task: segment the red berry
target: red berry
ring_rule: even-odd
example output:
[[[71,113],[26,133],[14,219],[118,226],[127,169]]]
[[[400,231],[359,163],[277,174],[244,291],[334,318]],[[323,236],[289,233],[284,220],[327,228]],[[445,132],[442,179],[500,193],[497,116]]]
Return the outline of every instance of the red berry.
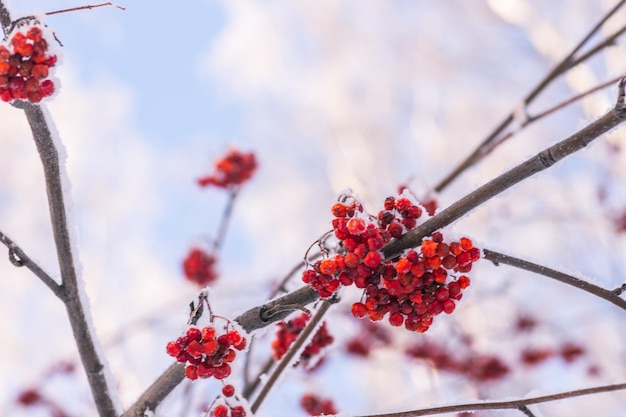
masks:
[[[185,369],[185,376],[191,380],[196,380],[198,377],[197,366],[193,365],[187,365]]]
[[[336,203],[338,204],[333,205],[331,209],[331,211],[334,216],[339,218],[346,217],[346,212],[347,210],[345,205],[340,203]]]
[[[381,263],[382,259],[381,253],[372,251],[368,253],[367,254],[364,259],[364,264],[369,267],[374,269],[379,267]]]
[[[392,313],[389,317],[389,323],[393,326],[398,327],[402,325],[404,321],[404,318],[402,314],[398,312],[394,313]]]
[[[182,350],[182,348],[178,343],[171,341],[167,343],[166,347],[166,351],[170,356],[174,357],[178,357]]]
[[[365,305],[365,304],[359,302],[352,304],[351,311],[352,315],[357,318],[362,318],[366,316],[367,314],[367,309]]]
[[[473,245],[472,241],[470,239],[463,237],[459,240],[459,244],[460,243],[462,249],[465,251],[470,251],[468,250],[472,249]]]
[[[332,275],[335,273],[336,269],[336,264],[334,260],[330,259],[326,259],[321,262],[319,269],[320,269],[320,273],[328,275]]]
[[[243,406],[236,406],[231,409],[231,417],[244,417],[246,416],[246,412]]]
[[[359,235],[363,233],[366,229],[366,225],[364,220],[360,218],[353,218],[348,221],[348,222],[346,226],[350,234],[355,235]]]
[[[222,394],[226,397],[231,397],[234,395],[235,391],[235,389],[233,385],[231,384],[226,384],[222,389]]]
[[[212,413],[214,417],[227,417],[228,415],[228,411],[229,411],[227,406],[222,404],[218,404],[212,411]]]

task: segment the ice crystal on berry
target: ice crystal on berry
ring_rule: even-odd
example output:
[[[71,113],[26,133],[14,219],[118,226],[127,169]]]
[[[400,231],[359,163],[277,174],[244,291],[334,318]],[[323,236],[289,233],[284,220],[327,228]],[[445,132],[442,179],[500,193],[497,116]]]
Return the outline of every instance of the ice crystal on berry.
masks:
[[[54,92],[55,86],[52,80],[48,78],[50,74],[50,68],[54,67],[57,61],[57,56],[49,53],[48,48],[50,36],[48,36],[45,29],[36,22],[20,26],[7,36],[8,41],[0,45],[0,100],[7,102],[17,99],[27,100],[33,103],[37,103]]]
[[[245,153],[232,149],[222,158],[215,163],[215,171],[213,174],[203,177],[198,180],[198,184],[202,187],[212,185],[221,188],[230,188],[240,186],[252,177],[257,167],[257,162],[254,153]]]

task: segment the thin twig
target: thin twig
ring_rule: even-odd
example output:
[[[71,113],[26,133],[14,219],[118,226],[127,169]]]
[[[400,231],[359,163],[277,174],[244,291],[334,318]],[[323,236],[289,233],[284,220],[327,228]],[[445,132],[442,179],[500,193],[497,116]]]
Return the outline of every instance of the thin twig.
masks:
[[[295,356],[309,339],[317,328],[322,319],[331,307],[331,301],[324,300],[316,312],[279,362],[275,369],[270,375],[252,404],[250,408],[254,415],[257,411],[278,379],[289,365],[293,362]]]
[[[520,125],[519,129],[512,131],[510,131],[492,142],[483,149],[482,153],[486,155],[491,152],[497,147],[520,131],[522,129],[533,123],[542,119],[557,111],[562,109],[569,105],[574,103],[589,95],[614,84],[620,80],[622,77],[621,75],[574,96],[555,105],[534,115],[529,115]]]
[[[46,272],[35,262],[17,245],[7,236],[0,231],[0,242],[4,244],[9,250],[10,261],[17,266],[24,266],[32,272],[59,298],[63,299],[63,291],[61,286]]]
[[[237,187],[229,190],[229,195],[227,203],[222,215],[218,232],[217,236],[213,243],[213,249],[216,253],[219,250],[224,240],[232,214],[234,206],[235,201],[241,188]]]
[[[626,389],[626,383],[609,385],[564,392],[549,395],[516,400],[504,401],[494,401],[469,403],[447,406],[435,407],[412,410],[403,412],[360,416],[358,417],[411,417],[469,411],[487,410],[520,409],[525,406],[576,397],[595,394],[622,390]]]
[[[583,62],[583,58],[588,59],[594,54],[613,43],[617,35],[622,33],[620,31],[608,38],[612,41],[608,43],[605,42],[601,43],[591,51],[580,58],[576,60],[575,56],[579,51],[589,40],[592,36],[596,34],[606,21],[626,3],[626,0],[621,0],[618,4],[605,15],[579,43],[534,87],[522,101],[523,108],[527,107],[540,93],[558,77],[575,66]],[[486,155],[485,148],[492,142],[498,139],[504,131],[515,119],[515,115],[517,110],[517,105],[497,126],[475,149],[469,156],[465,159],[449,174],[434,187],[435,192],[440,192],[444,189],[468,168],[476,163]]]
[[[626,301],[618,296],[614,291],[608,290],[578,278],[562,272],[537,264],[518,258],[487,249],[483,249],[483,258],[490,261],[495,265],[504,264],[545,276],[575,287],[601,298],[625,310],[626,310]]]
[[[107,3],[103,3],[95,5],[89,5],[70,8],[66,9],[58,10],[50,12],[46,12],[45,15],[51,15],[63,13],[67,12],[83,10],[96,8],[106,6],[112,6],[119,9],[124,11],[126,10],[125,8],[115,4],[111,2],[105,2]]]
[[[528,417],[536,417],[534,413],[525,405],[523,405],[518,408],[519,410],[520,411]]]
[[[413,230],[386,245],[382,250],[387,260],[399,255],[405,249],[412,248],[419,245],[424,237],[443,227],[448,225],[495,196],[537,173],[550,167],[560,160],[585,147],[600,136],[622,123],[626,120],[624,112],[624,90],[626,79],[622,78],[618,85],[618,95],[617,102],[614,108],[601,117],[566,139],[546,149],[533,157],[492,180],[440,212]]]

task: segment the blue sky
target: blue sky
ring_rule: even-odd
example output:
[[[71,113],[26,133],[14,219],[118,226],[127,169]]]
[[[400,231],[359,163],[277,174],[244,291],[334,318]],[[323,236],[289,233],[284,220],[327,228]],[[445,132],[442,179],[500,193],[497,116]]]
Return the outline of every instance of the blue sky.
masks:
[[[209,1],[170,3],[145,1],[120,2],[126,11],[110,7],[51,16],[45,20],[63,42],[59,94],[47,104],[65,148],[82,265],[97,329],[105,338],[135,318],[155,313],[167,323],[129,338],[123,346],[107,347],[114,373],[124,382],[123,401],[127,404],[170,362],[160,347],[183,326],[186,306],[197,290],[183,283],[179,265],[189,246],[213,236],[226,199],[220,190],[199,190],[194,180],[210,171],[213,161],[232,145],[258,153],[259,171],[240,196],[221,258],[222,279],[215,287],[215,308],[229,316],[262,302],[270,286],[301,259],[309,245],[330,227],[330,207],[341,191],[351,187],[374,213],[383,199],[409,178],[414,191],[423,195],[489,131],[609,7],[591,2],[576,6],[523,0],[467,2],[339,1]],[[626,203],[623,187],[626,153],[609,151],[624,138],[619,131],[543,175],[517,187],[461,220],[449,232],[470,235],[479,242],[583,274],[609,288],[620,285],[626,265],[615,255],[624,252],[624,238],[614,233],[609,214]],[[533,311],[546,311],[555,332],[589,339],[601,365],[618,358],[625,341],[611,332],[618,317],[611,309],[520,275],[487,265],[478,270],[489,278],[479,279],[450,321],[434,325],[433,334],[444,335],[462,326],[483,350],[508,349],[501,331],[520,305]],[[466,386],[447,396],[460,381],[438,386],[439,376],[424,367],[380,375],[387,363],[400,360],[398,352],[381,352],[370,367],[342,359],[339,351],[330,356],[336,368],[326,369],[318,379],[294,376],[284,396],[275,396],[264,411],[298,409],[293,399],[306,388],[327,388],[335,369],[346,379],[335,387],[343,410],[388,412],[384,399],[353,400],[369,377],[380,389],[402,383],[395,407],[404,408],[417,396],[422,404],[472,398],[479,395],[507,397],[524,395],[535,389],[554,391],[572,384],[592,384],[581,368],[568,373],[556,365],[485,393]],[[73,357],[74,350],[62,309],[41,284],[24,272],[0,263],[0,315],[20,319],[9,322],[0,340],[8,347],[0,362],[0,387],[0,413],[14,415],[10,399],[60,357]],[[0,228],[49,269],[55,270],[39,163],[21,114],[5,105],[0,111]],[[454,183],[440,198],[442,207],[602,114],[613,102],[613,90],[607,90],[524,131]],[[580,68],[554,85],[531,111],[541,109],[620,73],[626,66],[621,44],[589,65]],[[7,4],[15,14],[53,10],[41,0],[13,0]],[[349,321],[338,318],[334,325],[339,334],[355,331]],[[603,381],[615,381],[623,368],[607,366]],[[602,206],[596,198],[599,185],[607,186],[609,202]],[[77,5],[76,1],[54,1],[54,10]],[[76,415],[88,408],[87,400],[75,405]],[[554,303],[564,298],[572,301],[563,309]],[[32,322],[39,326],[37,334],[27,331]],[[41,354],[41,340],[48,341],[46,354]],[[484,319],[502,316],[502,323]],[[196,383],[198,397],[206,390]],[[351,375],[368,376],[355,382]],[[21,358],[33,358],[26,367]]]

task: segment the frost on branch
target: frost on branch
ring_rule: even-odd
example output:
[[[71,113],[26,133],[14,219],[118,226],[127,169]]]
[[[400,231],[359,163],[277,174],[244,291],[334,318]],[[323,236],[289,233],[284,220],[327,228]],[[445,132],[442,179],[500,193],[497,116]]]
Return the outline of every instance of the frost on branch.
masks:
[[[313,287],[323,299],[330,297],[342,286],[355,286],[363,290],[362,300],[352,305],[352,314],[358,318],[366,317],[373,321],[382,320],[388,313],[388,321],[393,326],[403,326],[410,331],[425,332],[429,328],[435,316],[442,313],[451,314],[462,297],[462,293],[471,283],[466,273],[471,271],[473,263],[480,259],[481,253],[469,238],[463,237],[456,241],[445,241],[442,232],[434,232],[430,237],[423,240],[419,249],[406,251],[399,257],[386,260],[380,250],[393,239],[399,238],[416,227],[425,210],[406,193],[396,197],[387,197],[382,210],[374,217],[367,214],[360,203],[352,196],[345,195],[330,209],[335,217],[332,223],[335,237],[339,240],[337,254],[317,262],[303,273],[302,280]]]

